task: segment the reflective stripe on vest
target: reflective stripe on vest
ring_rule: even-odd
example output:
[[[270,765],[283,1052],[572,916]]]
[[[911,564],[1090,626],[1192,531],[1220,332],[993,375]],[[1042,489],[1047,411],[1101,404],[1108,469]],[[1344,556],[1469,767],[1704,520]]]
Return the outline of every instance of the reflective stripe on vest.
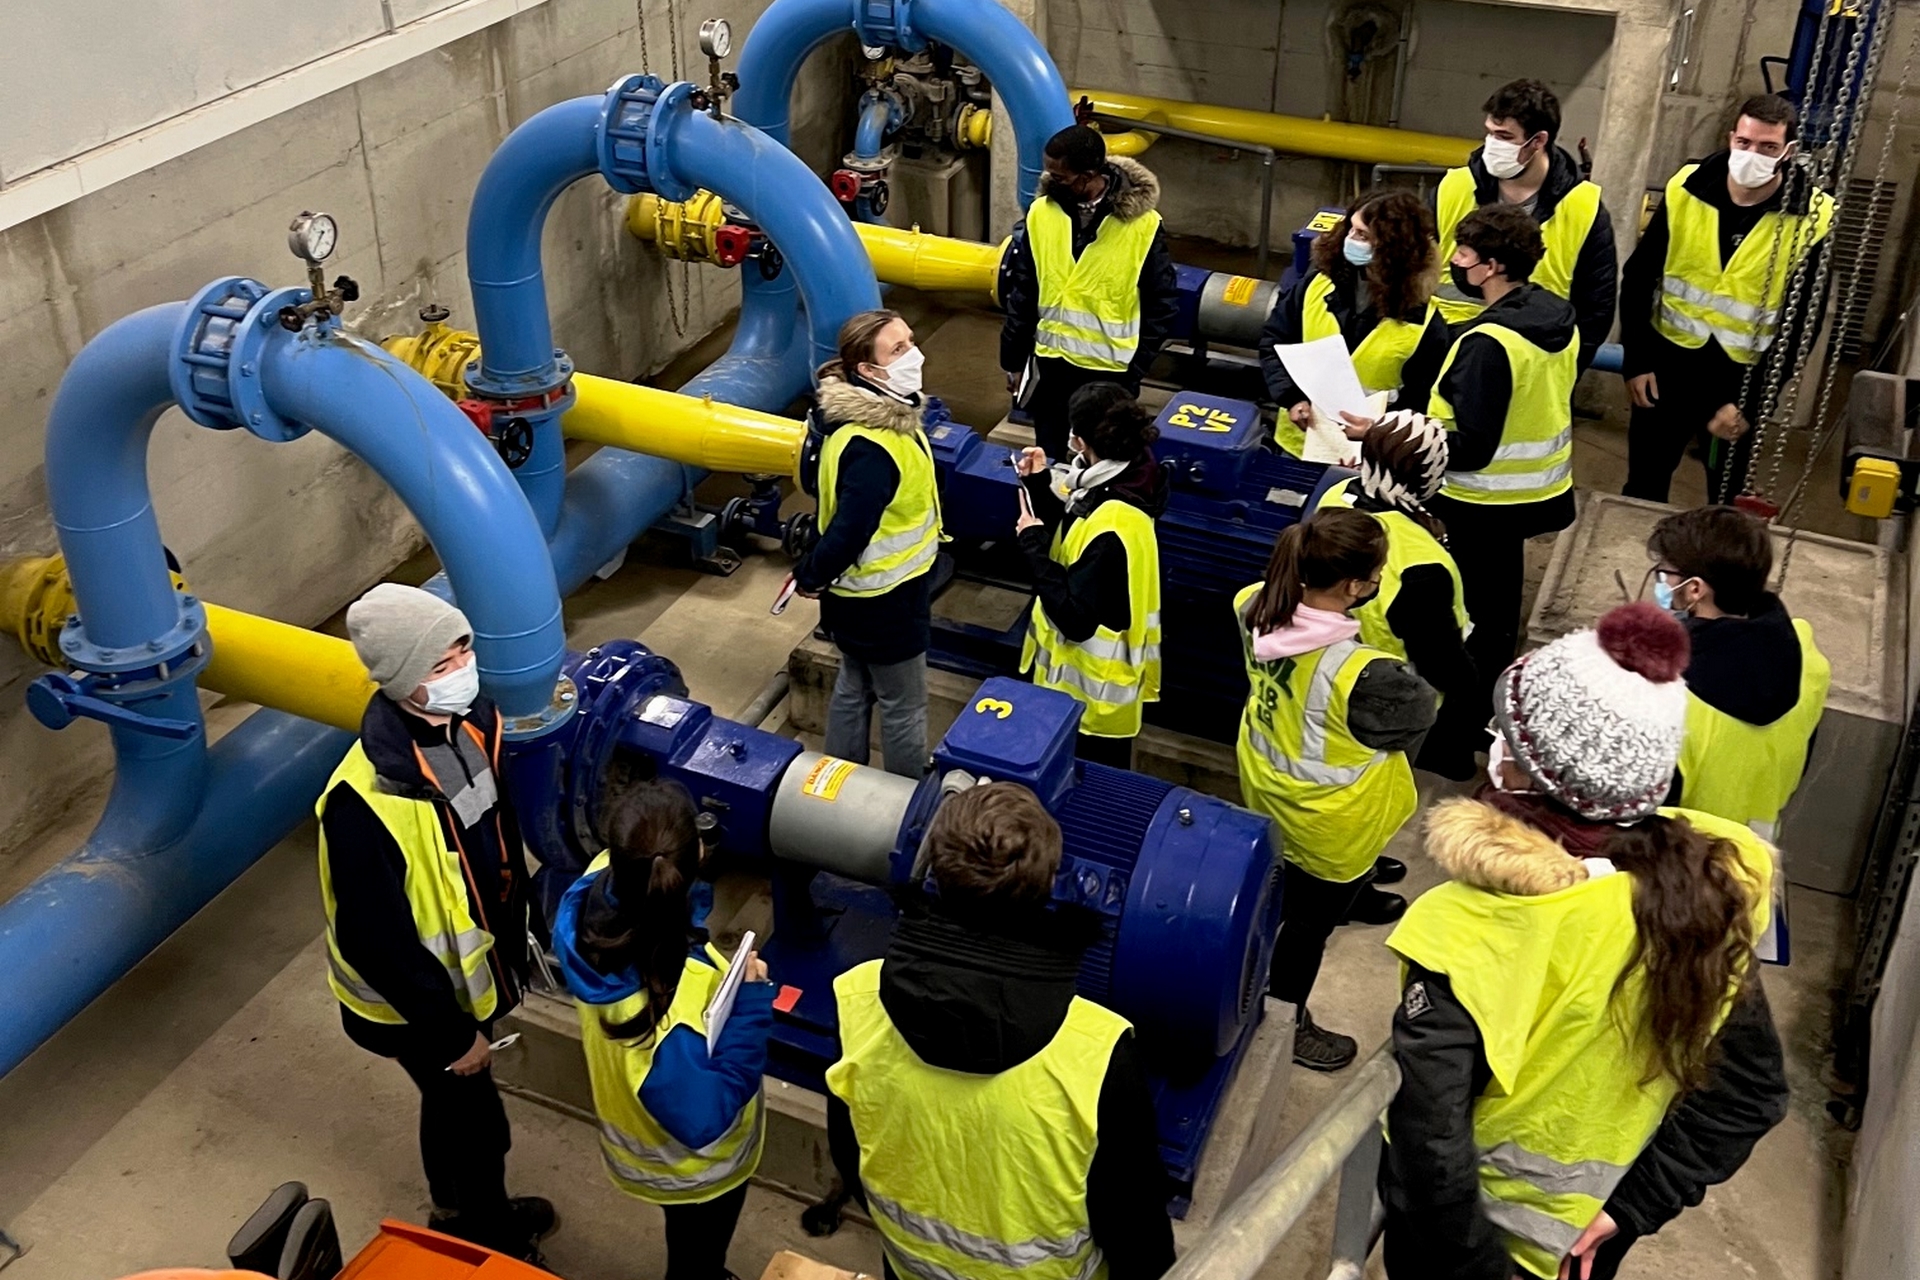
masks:
[[[895,465],[900,477],[874,536],[862,550],[856,562],[827,588],[834,594],[859,598],[879,595],[929,571],[937,557],[941,531],[941,517],[935,470],[924,434],[916,429],[911,435],[851,422],[840,425],[827,438],[820,459],[819,528],[823,534],[830,526],[837,509],[837,474],[842,456],[852,439],[867,439],[885,450]]]
[[[1233,601],[1249,678],[1249,697],[1241,718],[1236,753],[1244,803],[1281,827],[1283,856],[1319,878],[1344,883],[1361,876],[1413,811],[1417,800],[1411,769],[1403,752],[1385,752],[1365,746],[1352,735],[1346,720],[1350,693],[1368,665],[1389,656],[1351,639],[1294,657],[1270,661],[1255,660],[1247,615],[1262,583],[1243,588]]]
[[[719,1197],[744,1183],[757,1169],[765,1141],[765,1094],[755,1094],[721,1136],[700,1149],[689,1148],[670,1135],[639,1101],[658,1048],[680,1026],[706,1036],[705,1012],[726,972],[728,958],[709,943],[704,952],[711,964],[689,956],[663,1021],[643,1042],[617,1040],[606,1030],[639,1015],[649,998],[644,988],[613,1004],[595,1004],[575,998],[600,1132],[602,1163],[616,1187],[643,1200],[662,1205],[700,1203]],[[606,865],[605,853],[590,865],[587,875],[600,874]]]
[[[1106,1263],[1092,1237],[1086,1205],[1086,1181],[1098,1140],[1099,1097],[1114,1045],[1129,1028],[1124,1018],[1075,996],[1059,1029],[1041,1052],[999,1074],[979,1075],[930,1067],[915,1054],[892,1023],[879,997],[883,961],[870,961],[834,979],[843,1056],[826,1073],[827,1088],[847,1106],[860,1152],[861,1178],[890,1264],[904,1280],[1096,1280],[1106,1275]]]
[[[495,938],[476,921],[462,853],[448,844],[437,800],[399,797],[383,790],[362,745],[357,742],[333,774],[316,805],[316,815],[324,819],[327,801],[338,785],[350,786],[392,836],[404,862],[403,888],[421,945],[446,969],[459,1007],[480,1022],[494,1016],[499,999],[489,958]],[[389,1026],[406,1023],[399,1011],[358,974],[340,951],[335,928],[336,909],[324,820],[319,839],[320,881],[327,925],[328,983],[336,998],[360,1018]],[[463,720],[458,748],[476,782],[492,780],[491,754],[478,728]],[[437,787],[448,772],[463,777],[450,745],[422,753],[422,764]],[[455,794],[476,797],[473,784],[465,784]],[[429,761],[438,758],[443,768],[433,769]]]
[[[1033,202],[1026,219],[1029,248],[1034,258],[1039,294],[1035,351],[1041,355],[1061,357],[1078,367],[1119,372],[1128,368],[1138,349],[1142,318],[1139,277],[1162,217],[1155,210],[1127,220],[1108,213],[1076,261],[1073,252],[1074,217],[1044,195]]]
[[[1515,1264],[1533,1276],[1556,1277],[1560,1262],[1654,1136],[1678,1090],[1665,1076],[1643,1085],[1648,1050],[1641,1039],[1646,997],[1644,975],[1636,970],[1620,981],[1634,954],[1633,876],[1620,871],[1549,894],[1492,893],[1455,880],[1416,898],[1388,941],[1401,959],[1445,976],[1479,1032],[1492,1080],[1472,1108],[1481,1202],[1488,1217],[1507,1234],[1506,1247]],[[1708,837],[1732,840],[1739,854],[1737,871],[1752,904],[1756,936],[1765,929],[1772,851],[1745,829],[1705,814],[1663,809],[1664,816],[1685,818]],[[1729,1008],[1742,974],[1727,992]]]
[[[1815,644],[1810,624],[1798,618],[1792,622],[1800,643],[1801,673],[1798,697],[1792,709],[1769,725],[1754,725],[1717,710],[1689,691],[1685,734],[1679,761],[1683,806],[1747,825],[1766,838],[1802,779],[1811,740],[1824,711],[1831,680],[1830,664]]]
[[[1403,640],[1393,632],[1388,616],[1403,586],[1405,572],[1427,564],[1443,567],[1452,581],[1452,610],[1455,622],[1463,638],[1472,634],[1472,624],[1464,603],[1464,589],[1458,568],[1449,551],[1426,528],[1401,511],[1368,511],[1387,534],[1388,553],[1376,595],[1350,611],[1360,624],[1360,642],[1402,661],[1409,661]],[[1352,495],[1358,481],[1350,477],[1329,488],[1320,499],[1320,508],[1355,506]]]
[[[1664,195],[1670,236],[1654,325],[1661,335],[1682,348],[1699,349],[1711,338],[1736,362],[1749,365],[1772,344],[1781,307],[1794,271],[1830,232],[1835,203],[1829,194],[1814,190],[1807,214],[1765,213],[1722,264],[1718,209],[1685,189],[1699,165],[1686,165],[1669,180]]]
[[[1121,540],[1127,560],[1129,627],[1124,634],[1102,625],[1086,640],[1074,641],[1060,633],[1037,596],[1033,603],[1019,669],[1033,672],[1034,684],[1069,693],[1085,705],[1079,731],[1096,737],[1133,737],[1141,731],[1144,703],[1158,700],[1161,678],[1160,572],[1157,541],[1152,518],[1132,504],[1111,497],[1068,528],[1056,526],[1050,557],[1057,563],[1070,567],[1096,538],[1110,531]]]
[[[1564,299],[1572,299],[1574,275],[1579,255],[1601,210],[1601,188],[1591,181],[1582,181],[1565,194],[1540,226],[1545,252],[1529,279]],[[1487,307],[1484,300],[1465,297],[1452,282],[1446,267],[1457,249],[1456,231],[1461,221],[1479,206],[1476,183],[1470,170],[1465,166],[1447,171],[1436,192],[1436,212],[1440,245],[1438,261],[1441,265],[1440,280],[1435,293],[1435,303],[1450,326],[1458,326],[1476,317]]]
[[[1475,335],[1486,335],[1499,343],[1508,358],[1512,387],[1501,441],[1488,465],[1476,471],[1447,471],[1441,493],[1464,503],[1496,504],[1536,502],[1560,495],[1571,487],[1572,456],[1571,397],[1577,373],[1579,337],[1576,329],[1560,352],[1548,352],[1499,323],[1483,322],[1476,324],[1453,344],[1431,396],[1428,415],[1441,419],[1449,431],[1457,429],[1455,411],[1441,389],[1462,344]]]

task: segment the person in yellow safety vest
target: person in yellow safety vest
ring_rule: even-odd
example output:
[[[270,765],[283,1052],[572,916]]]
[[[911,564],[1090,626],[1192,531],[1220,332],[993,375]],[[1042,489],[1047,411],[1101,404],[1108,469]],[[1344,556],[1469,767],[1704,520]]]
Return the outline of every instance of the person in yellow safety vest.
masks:
[[[1515,656],[1524,583],[1524,545],[1528,538],[1566,528],[1574,519],[1571,392],[1576,378],[1577,329],[1572,305],[1529,279],[1543,248],[1538,228],[1526,214],[1508,205],[1490,205],[1469,215],[1456,230],[1456,246],[1447,269],[1458,291],[1485,298],[1487,305],[1456,338],[1427,408],[1449,431],[1449,470],[1431,509],[1446,525],[1473,627],[1467,646],[1483,679],[1488,681]]]
[[[1378,1184],[1386,1216],[1385,1265],[1391,1280],[1508,1280],[1511,1276],[1612,1279],[1625,1252],[1732,1175],[1787,1109],[1782,1051],[1754,961],[1754,942],[1766,928],[1774,851],[1743,826],[1691,810],[1661,808],[1685,727],[1687,636],[1672,618],[1646,602],[1616,607],[1598,623],[1532,652],[1503,673],[1495,698],[1489,782],[1474,798],[1442,801],[1426,817],[1426,852],[1451,879],[1417,899],[1387,943],[1404,964],[1391,1038],[1403,1081],[1386,1114],[1387,1147]]]
[[[1612,222],[1597,185],[1584,176],[1583,166],[1555,143],[1561,124],[1561,105],[1551,90],[1539,80],[1521,79],[1499,88],[1483,105],[1487,138],[1462,167],[1447,171],[1433,194],[1442,262],[1450,261],[1458,244],[1458,227],[1474,210],[1498,204],[1515,207],[1535,220],[1543,235],[1543,250],[1532,281],[1573,304],[1579,330],[1578,367],[1584,371],[1608,335],[1615,315],[1618,268]],[[1443,277],[1435,301],[1455,334],[1490,302]]]
[[[1768,93],[1750,98],[1739,108],[1724,151],[1681,167],[1666,184],[1664,197],[1623,270],[1621,296],[1623,367],[1633,405],[1625,494],[1665,503],[1673,475],[1690,443],[1705,445],[1709,500],[1727,501],[1738,494],[1752,446],[1751,419],[1759,416],[1769,368],[1791,369],[1801,345],[1819,332],[1822,293],[1813,288],[1833,227],[1835,200],[1813,186],[1806,168],[1795,164],[1797,111],[1786,99]],[[1796,278],[1804,295],[1798,309],[1780,314]]]
[[[1377,858],[1417,807],[1416,789],[1406,753],[1434,723],[1436,695],[1406,664],[1362,642],[1352,609],[1378,591],[1389,550],[1382,524],[1356,510],[1325,508],[1279,534],[1263,581],[1245,586],[1234,599],[1251,689],[1238,732],[1237,759],[1243,802],[1278,825],[1285,861],[1282,918],[1269,979],[1269,994],[1295,1008],[1294,1062],[1314,1070],[1336,1071],[1350,1064],[1358,1050],[1354,1038],[1318,1027],[1307,1007],[1329,937],[1370,882]]]
[[[1402,190],[1379,190],[1353,203],[1343,221],[1313,241],[1312,270],[1279,300],[1263,328],[1258,347],[1265,384],[1282,415],[1275,425],[1275,442],[1295,457],[1303,456],[1312,407],[1275,352],[1275,347],[1338,335],[1346,342],[1363,389],[1370,393],[1386,392],[1389,404],[1423,412],[1451,342],[1447,324],[1432,301],[1437,265],[1434,216],[1415,194]]]
[[[1134,394],[1178,317],[1179,301],[1175,269],[1157,209],[1161,186],[1148,168],[1131,159],[1108,156],[1099,131],[1077,124],[1057,133],[1046,143],[1040,189],[1024,220],[1015,226],[998,270],[997,293],[1004,315],[999,362],[1016,403],[1032,418],[1037,446],[1052,459],[1066,456],[1067,407],[1074,391],[1092,381],[1119,381]]]
[[[865,1206],[881,1235],[888,1280],[1158,1280],[1175,1260],[1155,1113],[1129,1023],[1074,992],[1081,957],[1099,935],[1098,923],[1078,907],[1048,908],[1062,853],[1062,831],[1029,789],[1004,781],[972,787],[944,800],[929,826],[923,848],[935,894],[908,899],[884,959],[856,966],[834,980],[841,1053],[827,1072],[829,1150],[846,1189]]]
[[[729,956],[693,927],[689,892],[702,867],[695,801],[679,783],[652,781],[615,790],[604,803],[601,821],[611,846],[566,893],[555,917],[553,943],[567,987],[575,999],[600,1132],[601,1161],[616,1188],[664,1210],[668,1280],[731,1280],[726,1255],[766,1138],[763,1086],[776,990],[757,954],[751,955],[722,1027],[708,1024],[708,1012],[729,970]]]
[[[1077,391],[1069,407],[1073,461],[1052,467],[1037,447],[1023,451],[1017,466],[1027,498],[1015,530],[1035,580],[1035,597],[1020,664],[1036,684],[1066,692],[1084,705],[1075,752],[1080,759],[1130,769],[1134,740],[1142,727],[1144,704],[1158,700],[1160,681],[1160,564],[1154,523],[1167,504],[1168,483],[1150,448],[1158,433],[1152,418],[1125,388],[1115,383],[1092,383]]]
[[[499,770],[503,720],[494,704],[482,697],[470,623],[458,609],[419,588],[383,582],[348,607],[347,635],[379,690],[368,704],[357,739],[318,800],[320,886],[327,924],[328,980],[349,1038],[372,1054],[396,1060],[421,1092],[420,1148],[432,1201],[432,1227],[524,1260],[538,1257],[537,1244],[557,1223],[551,1203],[538,1197],[509,1198],[504,1184],[509,1122],[489,1069],[494,1021],[518,1005],[528,973],[528,880],[522,840]]]
[[[1655,603],[1679,616],[1691,639],[1691,657],[1684,676],[1688,691],[1687,731],[1669,802],[1744,824],[1766,839],[1774,840],[1780,814],[1800,782],[1830,688],[1831,666],[1814,641],[1811,624],[1790,616],[1779,597],[1766,589],[1773,562],[1771,534],[1763,521],[1732,506],[1709,506],[1668,516],[1656,524],[1649,538],[1649,582]]]
[[[805,454],[817,459],[817,539],[795,564],[792,578],[800,594],[820,600],[821,626],[840,650],[840,665],[829,707],[824,746],[826,753],[862,764],[868,763],[873,711],[879,709],[882,752],[886,771],[911,778],[923,776],[928,763],[926,657],[930,634],[932,572],[942,539],[940,505],[932,452],[922,424],[922,355],[910,328],[895,312],[881,310],[855,315],[841,327],[838,359],[821,368]],[[813,468],[803,461],[803,484]]]

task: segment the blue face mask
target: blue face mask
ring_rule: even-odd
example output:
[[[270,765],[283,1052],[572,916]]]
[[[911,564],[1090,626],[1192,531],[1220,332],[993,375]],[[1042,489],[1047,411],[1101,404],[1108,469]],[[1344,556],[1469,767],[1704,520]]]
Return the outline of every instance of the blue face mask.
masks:
[[[1370,264],[1373,258],[1373,247],[1370,243],[1357,241],[1351,234],[1343,240],[1343,256],[1348,263],[1356,267],[1364,267]]]
[[[1656,573],[1653,577],[1651,588],[1653,602],[1659,607],[1678,617],[1684,618],[1688,612],[1686,608],[1677,606],[1675,601],[1676,585],[1667,583],[1660,574]]]

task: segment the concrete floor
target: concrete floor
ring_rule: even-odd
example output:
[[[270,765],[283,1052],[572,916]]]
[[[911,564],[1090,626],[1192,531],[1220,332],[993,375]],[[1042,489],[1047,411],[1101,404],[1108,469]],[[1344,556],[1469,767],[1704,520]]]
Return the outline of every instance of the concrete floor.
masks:
[[[427,1207],[413,1142],[414,1096],[399,1068],[365,1055],[345,1041],[325,987],[311,825],[296,833],[0,1085],[0,1224],[31,1246],[6,1280],[97,1280],[154,1265],[217,1264],[229,1234],[272,1185],[295,1177],[334,1202],[349,1249],[369,1236],[382,1215],[421,1220]],[[1816,1280],[1837,1276],[1846,1138],[1825,1117],[1828,1008],[1843,956],[1847,903],[1815,893],[1795,892],[1795,964],[1764,976],[1788,1050],[1795,1109],[1734,1180],[1637,1252],[1626,1275]],[[672,549],[644,544],[620,573],[569,601],[570,632],[579,643],[637,635],[681,664],[693,692],[724,714],[746,705],[816,618],[803,600],[777,620],[766,613],[785,566],[760,555],[727,580],[666,565]],[[659,1216],[613,1191],[600,1175],[592,1132],[580,1123],[510,1098],[516,1143],[509,1167],[515,1189],[552,1196],[567,1221],[547,1251],[556,1271],[579,1280],[633,1280],[661,1273]],[[995,318],[943,302],[895,295],[921,331],[931,384],[965,421],[990,425],[1005,403],[994,361]],[[1397,992],[1384,930],[1352,927],[1336,935],[1313,1003],[1318,1020],[1374,1046],[1384,1039]],[[731,1256],[736,1271],[751,1277],[782,1247],[874,1273],[879,1255],[870,1232],[851,1224],[826,1242],[805,1239],[793,1201],[755,1189]],[[1579,427],[1575,466],[1583,486],[1614,490],[1623,472],[1624,423],[1619,416]],[[1272,1280],[1304,1280],[1325,1275],[1330,1191],[1266,1268]],[[1296,1072],[1283,1122],[1296,1131],[1339,1090],[1344,1078]],[[1809,526],[1857,537],[1823,479],[1812,487]],[[1439,879],[1409,828],[1392,850],[1409,863],[1411,894]],[[90,818],[49,839],[31,862],[46,865],[84,837]],[[1698,467],[1688,467],[1675,499],[1699,500]],[[245,708],[220,707],[216,718],[231,723]]]

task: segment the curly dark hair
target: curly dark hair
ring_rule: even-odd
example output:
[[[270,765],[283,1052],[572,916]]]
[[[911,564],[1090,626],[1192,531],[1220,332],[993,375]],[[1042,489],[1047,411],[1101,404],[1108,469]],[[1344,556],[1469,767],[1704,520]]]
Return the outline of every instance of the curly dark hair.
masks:
[[[1362,212],[1375,254],[1365,273],[1376,309],[1384,316],[1416,324],[1422,320],[1438,277],[1437,230],[1434,215],[1416,194],[1399,188],[1370,192],[1355,202],[1334,229],[1317,236],[1312,248],[1312,267],[1344,288],[1351,280],[1356,269],[1345,260],[1342,247],[1354,215]]]

